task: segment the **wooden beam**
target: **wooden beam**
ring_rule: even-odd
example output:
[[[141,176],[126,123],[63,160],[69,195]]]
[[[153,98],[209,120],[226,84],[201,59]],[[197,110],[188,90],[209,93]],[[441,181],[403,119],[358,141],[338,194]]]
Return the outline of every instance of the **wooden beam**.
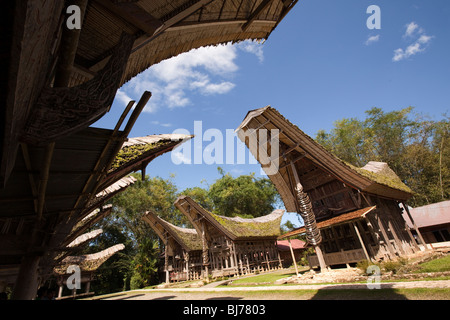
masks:
[[[30,186],[34,200],[33,199],[35,212],[39,211],[38,210],[38,200],[37,202],[38,194],[38,189],[36,185],[32,171],[31,159],[30,156],[29,152],[28,145],[24,143],[21,143],[22,154],[24,159],[28,174]]]
[[[263,0],[255,10],[250,15],[247,20],[247,22],[242,25],[241,29],[245,32],[255,19],[271,4],[272,0]]]
[[[107,10],[122,18],[127,22],[139,29],[145,32],[149,36],[153,35],[158,28],[162,26],[162,21],[152,16],[152,15],[135,3],[131,2],[124,2],[118,3],[117,1],[103,0],[95,0],[99,3]]]
[[[412,223],[415,230],[420,240],[422,245],[423,245],[425,250],[428,250],[427,244],[426,243],[422,236],[422,235],[413,218],[410,213],[407,203],[403,202],[402,203],[403,207],[404,207],[407,214],[409,218]]]
[[[364,242],[358,229],[357,225],[353,222],[351,222],[351,224],[353,227],[359,240],[361,246],[363,250],[367,260],[370,261],[371,261],[370,257],[368,253],[364,244]]]
[[[80,35],[82,29],[70,29],[64,26],[63,29],[61,43],[61,47],[57,67],[56,65],[56,70],[54,82],[54,87],[66,87],[69,85],[70,77],[71,77]],[[80,9],[81,15],[80,19],[82,22],[84,17],[88,0],[73,0],[69,1],[68,5],[76,5]]]
[[[45,199],[47,185],[51,163],[52,158],[55,145],[55,142],[51,142],[46,146],[45,151],[45,156],[43,166],[41,170],[41,175],[39,180],[38,193],[37,220],[40,221],[42,220],[42,217]]]
[[[132,49],[132,53],[144,46],[148,43],[153,40],[160,35],[166,30],[191,15],[204,6],[215,0],[199,0],[195,2],[191,0],[182,5],[175,9],[160,20],[163,20],[163,24],[154,32],[152,36],[142,42],[137,46]]]
[[[293,262],[295,269],[295,270],[297,277],[299,276],[298,269],[296,261],[294,251],[293,253],[293,249],[292,247],[290,238],[288,238],[288,241],[290,250],[292,257]]]

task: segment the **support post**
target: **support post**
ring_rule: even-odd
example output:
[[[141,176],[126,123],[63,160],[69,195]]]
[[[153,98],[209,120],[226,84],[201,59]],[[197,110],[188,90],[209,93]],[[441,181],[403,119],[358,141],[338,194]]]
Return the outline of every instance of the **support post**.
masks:
[[[425,242],[413,218],[410,213],[408,206],[405,202],[402,202],[403,207],[404,207],[407,214],[409,218],[412,223],[415,230],[421,242],[424,247],[424,250],[428,250],[427,244]]]
[[[169,253],[169,244],[167,235],[166,233],[165,240],[165,268],[164,266],[165,271],[165,275],[166,277],[165,282],[168,283],[170,282],[169,273]]]
[[[288,238],[288,240],[290,251],[292,256],[293,264],[294,264],[295,270],[297,277],[299,276],[298,269],[295,257],[291,243],[290,238]]]
[[[204,279],[206,279],[207,281],[209,272],[208,270],[209,260],[206,236],[205,229],[205,223],[203,220],[201,224],[202,230],[202,235],[201,233],[202,239],[202,261],[204,268]]]
[[[303,187],[300,182],[294,163],[291,161],[290,165],[293,176],[295,181],[296,189],[296,195],[294,195],[297,201],[298,209],[300,214],[305,222],[305,224],[307,235],[307,239],[309,238],[313,239],[309,242],[313,245],[315,251],[318,258],[319,263],[321,272],[328,270],[323,255],[322,251],[319,245],[322,239],[320,233],[320,231],[317,227],[314,214],[310,201],[309,196],[303,191]],[[300,210],[300,206],[305,212]],[[302,198],[302,200],[299,199]]]
[[[375,219],[379,227],[384,241],[388,249],[388,250],[392,256],[392,258],[395,258],[396,254],[395,250],[392,245],[386,231],[385,230],[381,219],[379,216],[379,214],[375,214]]]
[[[321,251],[320,245],[316,245],[315,244],[314,249],[318,258],[319,264],[321,271],[321,272],[329,270],[325,262],[322,250]]]
[[[36,255],[30,255],[24,257],[19,270],[19,274],[16,281],[12,297],[13,300],[34,300],[38,287],[38,268],[40,260],[40,256]]]
[[[370,257],[368,253],[364,244],[364,242],[358,229],[356,223],[352,222],[351,223],[353,226],[360,243],[365,255],[366,259],[369,261],[371,261]]]

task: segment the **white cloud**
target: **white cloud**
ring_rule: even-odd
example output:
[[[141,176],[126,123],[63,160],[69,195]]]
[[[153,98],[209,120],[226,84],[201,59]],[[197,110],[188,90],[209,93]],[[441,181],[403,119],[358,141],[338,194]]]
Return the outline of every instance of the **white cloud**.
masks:
[[[122,89],[119,89],[116,93],[115,99],[117,99],[121,102],[120,103],[126,106],[131,100],[134,100],[128,96]]]
[[[171,127],[174,126],[170,123],[161,123],[158,121],[151,121],[151,124],[158,125],[164,127]]]
[[[153,66],[134,78],[123,87],[122,91],[130,96],[139,95],[145,90],[152,91],[152,97],[149,102],[149,108],[143,110],[152,112],[161,107],[167,107],[170,109],[189,106],[192,103],[187,93],[196,92],[204,95],[225,94],[234,88],[235,84],[229,81],[234,75],[238,68],[235,62],[237,55],[236,49],[232,44],[223,45],[208,47],[202,47],[163,61]]]
[[[250,53],[254,54],[258,59],[261,64],[264,60],[264,56],[262,46],[262,44],[256,41],[252,41],[248,40],[250,41],[245,41],[240,43],[237,45],[240,50]]]
[[[406,25],[406,30],[404,36],[407,37],[411,37],[413,34],[419,27],[415,22],[412,22]]]
[[[425,31],[421,28],[416,23],[412,22],[406,25],[406,29],[404,37],[409,38],[415,40],[404,49],[400,48],[394,50],[394,55],[392,59],[395,62],[402,61],[400,60],[406,59],[421,52],[425,51],[426,48],[433,36],[429,36],[425,34]]]
[[[419,39],[417,41],[420,43],[424,44],[428,43],[431,39],[433,37],[429,36],[428,36],[424,34],[422,35],[421,35]]]
[[[172,109],[192,105],[190,94],[212,95],[225,94],[231,91],[235,86],[232,80],[239,68],[236,62],[239,51],[247,52],[255,55],[262,64],[264,57],[261,43],[250,41],[245,41],[235,45],[230,44],[198,48],[163,61],[151,67],[131,80],[118,91],[118,98],[122,101],[139,98],[142,93],[147,90],[152,92],[152,96],[144,111],[149,112],[154,112],[162,107]]]
[[[379,41],[380,37],[380,35],[376,35],[374,36],[369,36],[365,43],[365,45],[370,45],[372,43]]]

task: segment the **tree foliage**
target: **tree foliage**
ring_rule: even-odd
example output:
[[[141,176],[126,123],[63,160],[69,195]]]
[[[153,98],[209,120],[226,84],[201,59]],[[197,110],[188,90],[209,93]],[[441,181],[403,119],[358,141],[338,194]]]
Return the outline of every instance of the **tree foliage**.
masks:
[[[164,246],[157,235],[149,225],[141,219],[146,211],[151,210],[164,220],[176,225],[193,228],[186,217],[175,208],[174,203],[178,196],[187,194],[207,210],[223,215],[233,216],[254,217],[268,214],[273,210],[278,198],[276,190],[269,180],[264,178],[255,178],[253,174],[243,176],[235,178],[219,169],[222,176],[207,188],[195,187],[186,189],[180,192],[172,180],[146,176],[143,181],[138,173],[133,176],[138,180],[131,186],[111,199],[112,213],[94,227],[103,229],[103,234],[94,241],[88,249],[88,252],[97,252],[119,243],[123,243],[125,248],[104,263],[96,273],[98,280],[93,283],[93,290],[99,293],[103,293],[142,288],[159,282],[158,273],[158,266],[159,258],[164,250]]]
[[[248,175],[244,175],[234,178],[229,173],[225,174],[219,166],[218,170],[222,177],[216,180],[209,188],[208,195],[213,205],[213,212],[222,215],[231,217],[236,216],[252,218],[266,215],[272,212],[276,204],[280,199],[278,192],[272,183],[268,178],[255,178],[254,173]]]
[[[416,193],[410,201],[411,206],[419,206],[449,199],[450,174],[449,117],[445,115],[441,121],[430,120],[421,115],[414,113],[412,106],[397,111],[385,112],[379,108],[372,108],[366,111],[366,117],[363,121],[355,118],[343,119],[336,121],[332,130],[328,133],[321,129],[317,134],[316,140],[339,158],[356,166],[361,167],[370,161],[378,161],[387,162],[394,172]]]

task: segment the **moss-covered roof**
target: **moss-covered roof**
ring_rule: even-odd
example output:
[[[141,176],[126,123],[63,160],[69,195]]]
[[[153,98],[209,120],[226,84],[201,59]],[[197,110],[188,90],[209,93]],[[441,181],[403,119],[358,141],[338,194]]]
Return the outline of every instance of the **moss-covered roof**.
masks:
[[[194,229],[179,227],[172,224],[158,216],[157,214],[151,211],[147,211],[144,215],[143,218],[152,228],[163,240],[164,235],[164,231],[167,231],[177,243],[188,251],[202,250],[202,241],[196,230]]]
[[[359,168],[346,163],[306,134],[282,115],[275,109],[267,105],[266,107],[249,111],[239,127],[237,129],[238,137],[242,140],[249,146],[250,142],[246,137],[246,131],[258,128],[272,129],[275,128],[281,130],[278,137],[289,149],[293,148],[325,172],[333,176],[338,180],[342,181],[348,186],[367,193],[378,195],[392,199],[405,201],[414,194],[395,174],[392,170],[371,170],[367,167]],[[288,166],[282,164],[274,174],[272,166],[262,166],[263,170],[270,169],[267,174],[279,192],[287,210],[292,213],[297,211],[295,196],[295,191],[289,182],[288,173]],[[249,149],[258,161],[260,160],[256,150]],[[290,159],[279,157],[280,164],[286,163]],[[253,144],[257,145],[261,142],[258,141]]]
[[[408,186],[404,184],[401,180],[394,172],[394,171],[389,168],[386,163],[379,163],[385,165],[384,169],[379,171],[375,171],[369,170],[368,166],[373,162],[369,162],[367,165],[361,168],[356,167],[347,163],[347,165],[360,174],[373,181],[379,184],[383,185],[412,194],[413,192]]]
[[[278,209],[268,215],[256,218],[248,219],[237,217],[227,217],[211,213],[210,214],[220,225],[226,229],[236,237],[236,239],[243,238],[257,238],[278,237],[280,234],[280,225],[284,210]]]
[[[195,229],[184,228],[176,226],[166,221],[167,226],[168,225],[172,232],[176,234],[184,243],[189,249],[193,251],[198,250],[202,250],[202,242],[201,237],[200,237]]]
[[[210,226],[209,229],[213,228],[224,234],[234,240],[261,238],[275,238],[280,235],[280,228],[281,220],[285,210],[277,209],[267,215],[250,219],[238,217],[227,217],[212,213],[204,208],[188,196],[182,195],[175,202],[175,206],[184,214],[188,217],[191,222],[199,233],[202,228],[199,223],[200,220],[206,220]]]
[[[76,265],[80,267],[81,271],[93,271],[97,269],[108,259],[117,252],[124,249],[126,247],[122,244],[117,244],[102,251],[94,254],[90,254],[77,256],[69,256],[62,260],[60,264],[54,267],[54,273],[61,275],[66,274],[67,270],[70,265]]]
[[[179,142],[179,140],[174,140],[166,136],[168,135],[161,135],[161,137],[157,136],[146,136],[151,139],[142,140],[142,138],[139,140],[135,139],[131,139],[125,143],[116,156],[111,166],[110,171],[112,171],[126,164],[138,159],[143,155],[150,152],[154,152],[159,150],[164,147],[175,143],[174,142]]]

